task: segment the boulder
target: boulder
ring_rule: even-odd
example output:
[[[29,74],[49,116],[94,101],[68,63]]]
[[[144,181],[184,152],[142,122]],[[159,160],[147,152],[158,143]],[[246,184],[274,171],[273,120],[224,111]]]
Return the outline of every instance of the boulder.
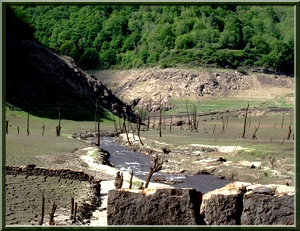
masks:
[[[249,185],[251,183],[235,182],[228,185],[224,187],[207,193],[203,195],[202,200],[200,211],[201,216],[204,217],[204,220],[207,225],[240,225],[240,219],[243,208],[243,195],[245,191],[247,183]]]
[[[116,189],[108,191],[107,214],[107,219],[108,225],[197,225],[204,224],[200,216],[199,212],[202,194],[194,189],[186,188],[179,189],[171,188],[157,188],[155,189],[136,190],[132,189]]]
[[[294,225],[294,190],[292,187],[275,185],[255,185],[257,186],[247,187],[248,192],[244,194],[243,203],[243,211],[241,217],[241,224],[244,225]]]

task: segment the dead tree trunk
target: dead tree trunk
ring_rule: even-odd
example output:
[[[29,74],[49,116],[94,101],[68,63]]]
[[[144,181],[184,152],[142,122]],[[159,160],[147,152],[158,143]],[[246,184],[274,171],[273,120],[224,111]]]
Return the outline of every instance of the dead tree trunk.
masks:
[[[42,225],[43,223],[44,217],[44,213],[45,199],[43,195],[42,200],[42,210],[41,217],[38,223],[38,225]]]
[[[216,125],[215,123],[213,130],[213,134],[214,134]]]
[[[283,114],[282,119],[281,128],[283,128],[284,121],[284,117],[285,113],[284,111]]]
[[[71,209],[70,218],[73,219],[74,207],[74,199],[72,196],[71,201]]]
[[[100,146],[100,106],[98,100],[97,103],[97,141],[96,145],[99,146]]]
[[[129,138],[127,129],[126,128],[125,117],[125,113],[123,113],[123,128],[125,131],[127,140],[129,145],[132,145]]]
[[[160,109],[159,110],[160,114],[159,123],[159,137],[162,137],[162,131],[161,133],[162,125],[162,97],[160,94]]]
[[[186,106],[188,121],[188,129],[191,130],[191,123],[189,113],[187,102],[186,100]]]
[[[140,132],[141,122],[141,116],[139,115],[138,117],[137,130],[138,137],[141,144],[142,145],[144,145],[140,136]]]
[[[249,102],[248,105],[246,109],[244,123],[244,127],[242,137],[243,139],[247,138],[245,136],[246,129],[247,115],[249,107]]]
[[[132,183],[133,173],[133,169],[130,174],[131,175],[130,178],[129,189],[133,188],[132,187]]]
[[[287,140],[289,140],[291,135],[291,126],[289,126],[289,132],[288,130]]]
[[[172,116],[171,114],[170,126],[170,130],[169,130],[171,134],[172,126]]]
[[[147,107],[148,114],[148,118],[147,121],[148,119],[147,124],[147,132],[149,129],[150,125],[150,121],[152,106],[152,101],[153,100],[149,99],[149,105]]]
[[[8,134],[9,120],[6,120],[6,134]]]
[[[114,114],[111,115],[113,115],[113,119],[114,125],[115,133],[117,133],[117,125],[115,119]]]
[[[225,133],[225,126],[226,122],[223,114],[222,116],[222,127],[221,134]]]
[[[30,133],[29,126],[29,114],[28,112],[27,121],[27,135],[28,137]]]
[[[75,202],[74,215],[74,222],[76,222],[77,210],[77,202]]]
[[[153,174],[154,173],[160,171],[162,169],[163,161],[161,160],[160,159],[157,154],[156,154],[153,161],[153,167],[150,167],[149,175],[148,176],[145,186],[145,188],[148,188],[149,183],[151,178]]]
[[[55,211],[57,207],[58,206],[54,203],[53,202],[52,210],[50,214],[48,215],[50,215],[49,224],[50,225],[54,225],[55,224],[54,215]]]
[[[42,127],[42,136],[44,136],[45,126],[44,124]]]
[[[61,116],[61,104],[59,104],[59,108],[58,121],[59,122],[57,127],[56,128],[56,134],[59,138],[60,137],[61,127],[61,122],[60,124]]]
[[[255,130],[252,136],[253,141],[254,140],[257,140],[256,133],[258,130],[260,126],[260,121],[258,125],[258,126]]]

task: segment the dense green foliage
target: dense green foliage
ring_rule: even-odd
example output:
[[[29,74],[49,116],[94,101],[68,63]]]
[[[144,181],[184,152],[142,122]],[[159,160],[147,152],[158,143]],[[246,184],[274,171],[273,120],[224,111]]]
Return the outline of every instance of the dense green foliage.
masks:
[[[122,6],[118,5],[112,6],[105,5],[83,6],[76,5],[66,6],[26,5],[28,6],[13,6],[15,13],[23,20],[31,25],[35,30],[35,37],[41,42],[58,53],[71,56],[82,68],[128,68],[159,65],[166,67],[181,64],[197,66],[214,66],[232,68],[237,68],[243,66],[253,66],[268,67],[278,71],[293,72],[294,40],[294,6],[252,6],[214,5],[164,6],[128,5]]]

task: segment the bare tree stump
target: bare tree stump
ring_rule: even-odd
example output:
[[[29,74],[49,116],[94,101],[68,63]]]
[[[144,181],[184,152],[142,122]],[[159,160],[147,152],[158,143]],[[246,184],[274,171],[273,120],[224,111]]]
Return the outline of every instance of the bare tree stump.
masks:
[[[116,188],[117,189],[118,189],[122,188],[123,182],[123,173],[121,173],[121,175],[119,170],[116,174],[114,185]]]

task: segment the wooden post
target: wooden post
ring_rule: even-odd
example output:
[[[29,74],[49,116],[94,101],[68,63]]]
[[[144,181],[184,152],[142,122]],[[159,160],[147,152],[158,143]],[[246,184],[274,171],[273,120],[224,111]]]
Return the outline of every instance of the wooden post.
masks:
[[[44,211],[45,199],[43,195],[42,200],[42,212],[41,217],[38,223],[38,225],[42,225],[43,223],[44,215]]]
[[[19,135],[19,126],[17,126],[17,135]]]

